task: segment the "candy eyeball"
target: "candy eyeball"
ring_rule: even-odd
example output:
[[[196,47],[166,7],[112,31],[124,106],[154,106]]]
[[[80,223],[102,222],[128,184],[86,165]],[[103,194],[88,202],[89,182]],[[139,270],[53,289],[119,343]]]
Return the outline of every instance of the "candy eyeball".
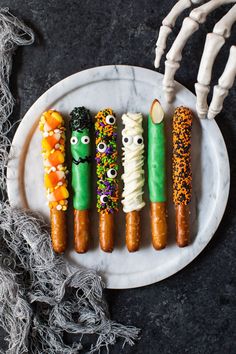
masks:
[[[116,118],[112,115],[107,115],[106,118],[106,123],[110,125],[114,125],[116,121]]]
[[[100,142],[97,146],[97,150],[102,153],[106,151],[107,146],[104,142]]]
[[[140,135],[138,135],[134,137],[134,143],[139,146],[140,145],[144,144],[143,143],[143,137]]]
[[[88,136],[84,136],[81,138],[81,142],[84,144],[89,144],[90,140],[90,137]]]
[[[124,146],[128,146],[132,144],[133,140],[132,136],[123,136],[122,141],[122,142]]]
[[[72,136],[70,140],[70,142],[73,146],[74,145],[78,143],[78,141],[77,137],[73,136]]]
[[[108,201],[108,196],[106,195],[101,195],[100,198],[100,200],[102,204],[106,204]]]
[[[112,168],[108,170],[107,173],[107,177],[110,178],[115,178],[117,175],[117,171],[113,168]]]

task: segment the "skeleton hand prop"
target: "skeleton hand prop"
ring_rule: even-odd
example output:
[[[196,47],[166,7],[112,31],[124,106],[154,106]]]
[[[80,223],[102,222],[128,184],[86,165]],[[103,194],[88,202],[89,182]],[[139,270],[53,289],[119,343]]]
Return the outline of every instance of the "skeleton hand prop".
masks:
[[[228,12],[215,26],[212,33],[207,35],[204,49],[198,73],[197,82],[195,85],[197,100],[196,109],[199,117],[202,118],[208,117],[210,119],[214,118],[221,111],[225,97],[228,95],[229,90],[233,85],[236,73],[236,60],[234,59],[236,54],[236,46],[231,46],[229,57],[224,71],[218,82],[218,85],[214,87],[213,97],[209,109],[207,103],[207,97],[209,92],[213,65],[217,55],[224,44],[226,39],[230,36],[232,26],[236,20],[236,4]],[[182,27],[172,46],[166,56],[165,71],[163,82],[163,88],[165,92],[166,100],[170,103],[175,97],[175,89],[174,76],[179,67],[182,56],[182,51],[187,41],[195,31],[199,30],[199,25],[206,21],[207,15],[222,5],[236,2],[236,0],[212,0],[208,1],[198,0],[179,0],[168,15],[163,21],[159,32],[159,36],[156,45],[156,56],[154,65],[157,69],[160,65],[160,61],[166,47],[167,38],[175,24],[177,17],[186,9],[195,4],[205,3],[191,11],[189,17],[185,18],[183,22]]]

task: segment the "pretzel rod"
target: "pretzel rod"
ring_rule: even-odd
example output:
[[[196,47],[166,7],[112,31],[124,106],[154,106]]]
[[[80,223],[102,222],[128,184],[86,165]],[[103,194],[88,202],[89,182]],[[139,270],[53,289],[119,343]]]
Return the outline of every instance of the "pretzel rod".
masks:
[[[190,239],[189,210],[189,204],[191,200],[192,183],[191,160],[191,134],[193,115],[190,109],[183,107],[177,107],[174,113],[173,120],[173,167],[172,171],[173,175],[173,200],[175,205],[176,215],[176,241],[179,247],[183,247],[188,245]]]
[[[155,99],[152,104],[149,116],[148,117],[148,180],[150,203],[151,224],[152,240],[153,247],[158,250],[165,248],[167,241],[167,231],[166,208],[166,168],[165,135],[164,112],[158,100]]]
[[[134,252],[138,250],[139,248],[141,236],[140,223],[140,215],[139,211],[135,210],[127,213],[126,214],[126,242],[127,248],[129,252]]]
[[[88,250],[89,240],[89,210],[91,203],[91,145],[90,140],[92,121],[89,111],[84,107],[75,107],[70,115],[71,118],[70,122],[71,134],[70,145],[71,143],[72,164],[72,182],[73,196],[74,218],[74,247],[77,253],[84,253]]]
[[[112,252],[112,251],[114,247],[114,213],[100,213],[99,216],[99,236],[101,249],[106,252]]]
[[[66,222],[66,213],[69,194],[67,188],[67,182],[66,175],[68,172],[65,163],[65,131],[64,120],[60,113],[54,110],[50,110],[43,113],[40,119],[39,127],[43,134],[42,145],[42,153],[44,160],[44,182],[47,193],[47,197],[50,210],[51,226],[51,233],[52,245],[55,252],[62,253],[65,251],[67,243]]]
[[[114,245],[114,212],[118,210],[118,192],[117,173],[118,169],[117,160],[117,155],[118,155],[116,142],[117,138],[117,130],[116,119],[112,109],[108,108],[98,112],[95,118],[96,155],[97,190],[97,209],[100,215],[99,218],[99,236],[101,249],[106,252],[112,252]]]
[[[138,250],[140,242],[140,216],[139,211],[143,208],[145,204],[143,200],[144,172],[143,166],[144,162],[144,150],[142,120],[143,119],[141,113],[127,113],[122,116],[122,120],[125,127],[122,131],[123,153],[123,159],[124,173],[122,176],[124,183],[124,188],[122,196],[123,209],[126,214],[126,245],[129,252],[134,252]]]

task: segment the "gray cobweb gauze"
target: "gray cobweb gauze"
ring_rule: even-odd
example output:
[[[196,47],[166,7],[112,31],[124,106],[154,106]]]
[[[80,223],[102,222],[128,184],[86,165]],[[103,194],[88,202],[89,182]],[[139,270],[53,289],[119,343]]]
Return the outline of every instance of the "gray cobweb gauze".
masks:
[[[73,268],[65,262],[63,256],[55,255],[51,246],[49,229],[44,219],[39,215],[27,210],[18,209],[11,207],[8,201],[6,191],[6,169],[11,143],[7,136],[12,126],[9,119],[13,109],[14,101],[9,88],[9,80],[12,64],[12,56],[15,49],[19,46],[32,44],[34,40],[33,32],[6,9],[0,9],[0,185],[1,191],[0,214],[0,325],[6,333],[8,348],[6,352],[0,349],[0,353],[15,354],[71,354],[81,352],[94,353],[105,347],[109,352],[109,345],[115,343],[118,338],[131,345],[138,339],[139,330],[135,327],[123,325],[115,322],[110,319],[106,303],[103,298],[104,283],[101,278],[95,271],[82,268]],[[96,342],[87,351],[83,349],[79,339],[90,334],[97,335]],[[64,332],[78,334],[78,340],[71,345],[64,344],[63,337]]]

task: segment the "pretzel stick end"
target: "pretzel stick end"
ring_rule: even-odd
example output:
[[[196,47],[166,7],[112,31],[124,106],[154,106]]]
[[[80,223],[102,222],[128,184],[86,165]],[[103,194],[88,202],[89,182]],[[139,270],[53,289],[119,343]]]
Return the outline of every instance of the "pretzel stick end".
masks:
[[[166,202],[156,202],[150,204],[151,218],[151,222],[152,242],[153,246],[156,250],[160,250],[166,247],[167,239],[167,228],[166,207]]]
[[[176,242],[179,247],[184,247],[188,245],[190,240],[190,215],[189,206],[187,205],[179,204],[181,205],[176,205],[176,209],[175,207],[176,213]]]
[[[105,252],[112,252],[114,247],[114,214],[112,213],[100,213],[99,216],[99,235],[100,245],[101,249]]]
[[[88,251],[89,241],[89,211],[87,210],[76,210],[75,208],[74,213],[74,247],[76,252],[79,253],[85,253]]]
[[[126,215],[126,242],[127,248],[129,252],[134,252],[138,250],[139,248],[141,232],[140,231],[140,215],[139,211],[135,210],[135,211],[128,212]]]
[[[66,212],[61,210],[57,210],[56,208],[52,208],[51,210],[50,208],[51,228],[51,235],[53,250],[57,253],[64,253],[66,249],[67,243],[67,239],[66,218]]]

